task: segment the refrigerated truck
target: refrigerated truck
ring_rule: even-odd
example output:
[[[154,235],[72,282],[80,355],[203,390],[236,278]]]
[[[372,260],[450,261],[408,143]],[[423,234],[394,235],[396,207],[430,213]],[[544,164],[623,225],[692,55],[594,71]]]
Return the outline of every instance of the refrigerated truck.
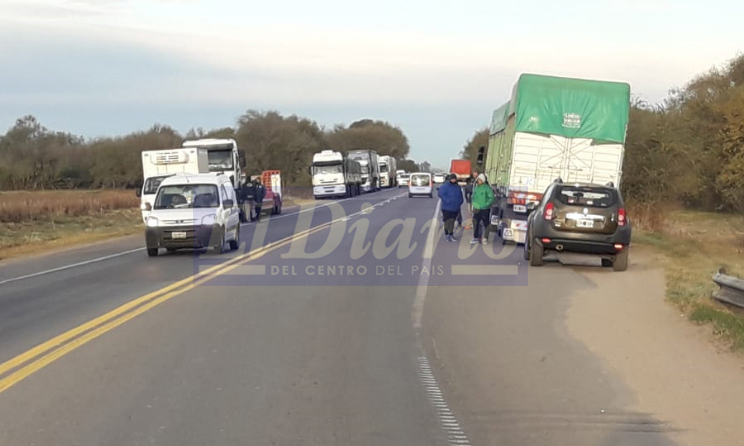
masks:
[[[310,172],[312,176],[313,194],[316,199],[326,197],[349,197],[359,195],[361,191],[361,166],[359,162],[340,152],[329,150],[325,150],[314,154]]]
[[[565,183],[579,182],[620,185],[630,103],[630,87],[628,83],[557,77],[533,74],[522,74],[514,86],[510,100],[493,112],[489,134],[489,141],[485,164],[485,171],[493,188],[496,199],[491,211],[490,232],[496,232],[504,242],[524,243],[526,232],[526,222],[529,211],[539,203],[546,188],[559,177]]]
[[[397,167],[397,163],[395,158],[391,156],[378,156],[378,162],[380,174],[380,183],[381,187],[386,188],[394,187],[397,183],[395,174]]]
[[[377,151],[371,150],[353,150],[348,152],[349,157],[359,162],[361,166],[362,187],[362,191],[373,192],[380,190],[380,176]]]
[[[180,173],[201,174],[209,173],[208,153],[207,149],[189,148],[175,148],[166,150],[149,150],[141,152],[143,176],[143,185],[141,189],[137,189],[137,194],[141,202],[140,207],[144,223],[151,210],[160,183],[166,178]]]

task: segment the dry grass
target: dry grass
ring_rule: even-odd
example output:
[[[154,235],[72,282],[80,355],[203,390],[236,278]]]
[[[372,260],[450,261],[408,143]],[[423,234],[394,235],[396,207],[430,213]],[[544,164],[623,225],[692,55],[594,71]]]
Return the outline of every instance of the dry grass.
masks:
[[[141,232],[143,228],[139,206],[139,200],[132,191],[106,190],[102,191],[51,191],[29,192],[0,192],[0,260],[73,245],[98,241],[112,237],[128,235]]]
[[[95,191],[51,191],[5,192],[0,193],[0,223],[22,223],[32,221],[52,221],[61,217],[73,217],[97,215],[101,215],[114,210],[138,208],[139,200],[131,190],[97,190]]]
[[[695,323],[712,323],[715,334],[730,343],[733,349],[744,352],[744,317],[740,311],[727,308],[711,298],[712,292],[717,288],[710,278],[721,267],[726,267],[728,274],[741,276],[744,272],[744,217],[736,215],[706,213],[683,211],[674,211],[654,220],[655,230],[644,228],[634,231],[634,240],[638,243],[654,247],[663,254],[667,275],[667,298],[674,303]]]

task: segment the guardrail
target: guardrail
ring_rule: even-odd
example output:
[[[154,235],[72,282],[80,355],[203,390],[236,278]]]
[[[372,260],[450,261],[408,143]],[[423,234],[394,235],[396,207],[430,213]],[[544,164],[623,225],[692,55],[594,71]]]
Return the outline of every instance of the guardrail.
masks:
[[[719,290],[713,292],[713,298],[719,301],[742,308],[744,308],[744,280],[733,276],[727,275],[725,269],[721,268],[711,279],[719,286]]]

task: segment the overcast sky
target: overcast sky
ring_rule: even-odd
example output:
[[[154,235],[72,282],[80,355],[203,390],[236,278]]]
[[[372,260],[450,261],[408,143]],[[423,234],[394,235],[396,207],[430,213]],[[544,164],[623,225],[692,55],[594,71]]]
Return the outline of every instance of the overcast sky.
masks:
[[[601,0],[506,2],[491,0],[381,0],[362,2],[331,0],[259,1],[219,0],[0,0],[0,129],[9,128],[20,115],[33,114],[48,128],[92,136],[125,134],[161,122],[184,132],[192,127],[215,128],[234,124],[238,115],[251,108],[303,115],[329,126],[364,118],[383,119],[400,126],[411,140],[411,158],[445,168],[475,130],[488,124],[492,110],[508,99],[514,81],[523,72],[630,82],[634,94],[653,101],[662,99],[670,87],[683,85],[692,76],[727,61],[744,48],[744,33],[740,25],[744,1]]]

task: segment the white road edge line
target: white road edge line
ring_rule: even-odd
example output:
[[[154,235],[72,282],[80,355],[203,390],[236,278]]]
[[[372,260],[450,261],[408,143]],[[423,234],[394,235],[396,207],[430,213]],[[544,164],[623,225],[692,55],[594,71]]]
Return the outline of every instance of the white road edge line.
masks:
[[[424,388],[430,403],[436,409],[439,420],[440,428],[449,436],[448,441],[449,445],[467,446],[471,445],[460,425],[444,399],[443,393],[438,385],[430,364],[422,347],[422,354],[418,358],[418,378]],[[414,329],[418,336],[421,326],[424,307],[430,275],[422,274],[419,280],[412,309],[412,322]],[[433,251],[427,254],[427,250],[433,250],[434,238],[439,230],[438,219],[442,202],[438,200],[428,233],[423,255],[422,270],[431,270],[431,260],[433,256]]]
[[[86,265],[99,262],[145,250],[145,247],[141,247],[101,257],[59,267],[30,274],[11,278],[0,281],[0,286],[5,284],[36,277]],[[323,207],[327,207],[332,203],[339,203],[352,199],[350,198],[346,198],[341,200],[331,202],[327,204],[323,204],[295,212],[278,216],[268,220],[275,220],[294,215],[306,212]],[[241,227],[249,225],[250,223],[241,224]]]
[[[13,282],[40,276],[73,268],[103,261],[140,251],[145,250],[145,247],[134,249],[101,257],[88,260],[47,270],[8,279],[0,281],[0,285],[2,285]]]

